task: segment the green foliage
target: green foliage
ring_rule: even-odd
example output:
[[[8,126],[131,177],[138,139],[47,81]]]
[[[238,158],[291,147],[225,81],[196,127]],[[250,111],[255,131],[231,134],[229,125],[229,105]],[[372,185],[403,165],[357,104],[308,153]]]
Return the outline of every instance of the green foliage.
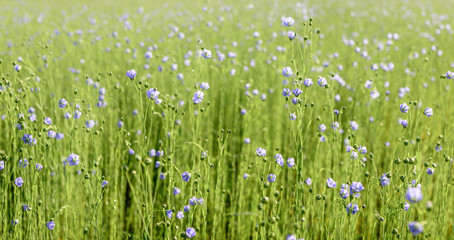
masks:
[[[445,74],[453,69],[453,32],[451,28],[452,12],[443,1],[302,1],[200,1],[38,1],[5,2],[0,9],[0,150],[0,159],[5,165],[0,172],[0,239],[185,239],[187,228],[192,227],[197,231],[194,239],[283,239],[293,234],[299,239],[412,239],[407,223],[417,221],[425,227],[420,239],[452,239],[454,213],[452,201],[454,194],[452,123],[453,109],[452,81]],[[364,187],[360,197],[341,198],[339,192],[342,184],[350,185],[360,181]],[[405,210],[407,188],[421,183],[423,199]],[[194,196],[200,201],[180,220],[176,216]],[[281,94],[284,88],[303,90],[293,104],[293,95],[285,97]],[[160,104],[147,96],[147,90],[155,88],[160,92]],[[63,164],[72,152],[79,156],[79,165]],[[196,91],[204,91],[203,103],[194,104],[192,99]],[[295,24],[290,27],[283,26],[281,17],[295,18]],[[350,203],[357,204],[360,210],[354,214],[346,212]],[[199,55],[203,49],[211,50],[212,58],[206,59]],[[30,134],[36,143],[27,144],[22,139],[24,134]],[[289,66],[294,74],[284,78],[281,70]],[[317,83],[319,76],[324,77],[329,84],[320,88]],[[275,157],[277,153],[282,154],[284,166],[277,165]],[[327,188],[327,178],[332,178],[338,185],[334,188]],[[134,79],[128,78],[125,72],[132,69],[138,71]],[[65,135],[59,140],[48,136],[50,131]],[[404,103],[411,107],[406,115],[398,109]],[[255,151],[260,147],[266,150],[266,156],[259,157]],[[296,38],[290,41],[286,33],[290,30],[296,32]],[[19,166],[19,159],[27,159],[29,163],[25,168]],[[391,183],[382,187],[380,179],[384,175]],[[151,149],[164,152],[164,156],[152,156]],[[424,116],[424,109],[433,108],[433,116]],[[58,106],[63,97],[69,102],[63,109]],[[20,176],[24,182],[21,188],[13,182]],[[306,88],[303,80],[311,78],[314,84]],[[295,166],[286,166],[287,158],[294,158]],[[191,173],[189,181],[183,181],[182,172]],[[51,220],[56,224],[52,231],[45,226]],[[209,90],[201,90],[202,81],[209,83]],[[401,118],[409,121],[406,129],[400,124]],[[379,97],[372,99],[370,91],[378,91]],[[52,118],[52,125],[43,124],[46,117]],[[85,123],[93,119],[95,124],[91,129]],[[268,180],[269,173],[276,176],[274,183]],[[168,209],[173,211],[171,220],[165,215]],[[358,124],[358,130],[352,129],[352,120]],[[81,111],[80,119],[75,119],[75,111]],[[435,170],[432,176],[426,172],[429,167]],[[147,50],[153,54],[152,58],[146,59]],[[340,125],[336,131],[331,126],[336,122]],[[173,194],[175,188],[182,190],[177,196]],[[326,131],[320,131],[320,124],[326,125]],[[38,163],[44,167],[40,170],[35,169]],[[309,177],[312,185],[304,183]],[[367,153],[359,153],[367,146]],[[29,119],[35,113],[36,121]]]

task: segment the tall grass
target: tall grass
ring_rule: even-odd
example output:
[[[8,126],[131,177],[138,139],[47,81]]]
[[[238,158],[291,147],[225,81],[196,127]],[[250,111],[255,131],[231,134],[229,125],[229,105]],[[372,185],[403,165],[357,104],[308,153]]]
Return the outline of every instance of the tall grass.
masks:
[[[443,1],[280,1],[130,1],[40,1],[5,2],[0,9],[0,103],[0,158],[4,165],[0,172],[0,239],[7,239],[250,239],[453,239],[453,142],[451,78],[447,72],[454,69],[452,14]],[[422,201],[411,203],[407,190],[412,187],[421,188]],[[194,105],[193,98],[197,90],[205,93],[202,102]],[[364,187],[359,196],[349,188],[359,182]],[[150,88],[161,92],[155,100],[146,95]],[[285,88],[303,90],[300,95],[282,93]],[[293,74],[289,78],[282,75],[283,67],[291,67]],[[284,26],[283,21],[287,16],[296,20],[292,26]],[[398,109],[403,102],[410,106],[407,114]],[[348,198],[341,198],[343,184],[347,185]],[[71,162],[70,153],[80,156],[78,164]],[[202,50],[211,50],[211,59],[201,56]],[[412,221],[424,227],[421,233],[413,228]],[[129,78],[125,73],[134,68],[138,75]],[[326,182],[330,177],[337,183],[332,189]],[[327,79],[327,86],[319,87],[319,78]],[[266,156],[258,156],[257,148],[266,149]],[[297,37],[290,41],[287,31],[294,31]],[[63,108],[58,105],[62,97],[69,103]],[[433,117],[424,114],[426,108],[433,108]],[[305,79],[312,79],[313,86],[305,86]],[[191,176],[186,182],[181,175],[186,172]],[[202,90],[201,83],[209,83],[209,89]],[[46,117],[53,119],[50,125],[43,123]],[[24,180],[22,185],[15,181],[20,177]],[[403,128],[402,119],[409,124]],[[287,162],[292,157],[295,165]]]

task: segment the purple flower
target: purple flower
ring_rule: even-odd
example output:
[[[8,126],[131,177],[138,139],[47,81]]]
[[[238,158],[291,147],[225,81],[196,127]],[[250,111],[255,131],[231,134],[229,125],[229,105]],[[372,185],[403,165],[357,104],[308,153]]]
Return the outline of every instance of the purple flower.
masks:
[[[108,183],[108,181],[104,180],[102,182],[102,188],[104,188]]]
[[[188,181],[190,180],[191,176],[191,174],[186,171],[187,172],[182,173],[182,177],[183,181],[189,182]]]
[[[350,187],[350,194],[356,193],[355,196],[355,197],[359,197],[360,196],[359,192],[363,190],[364,190],[364,189],[363,185],[359,182],[353,182]]]
[[[282,71],[282,73],[285,77],[289,77],[293,75],[292,69],[289,67],[284,67]]]
[[[318,79],[318,85],[321,87],[323,87],[327,85],[327,80],[323,77],[319,76]]]
[[[453,79],[454,77],[454,73],[450,71],[448,71],[445,76],[446,76],[447,79]]]
[[[434,173],[434,169],[432,168],[428,168],[426,172],[428,173],[426,174],[433,175]]]
[[[352,130],[358,130],[359,126],[355,121],[350,121],[350,126]]]
[[[294,158],[288,158],[287,161],[287,166],[290,168],[294,166],[295,166],[295,162]]]
[[[382,187],[383,187],[390,184],[390,179],[388,178],[386,173],[384,174],[380,177],[380,183]]]
[[[404,210],[407,211],[409,210],[410,206],[411,205],[407,202],[405,202],[404,206]]]
[[[257,156],[264,157],[262,156],[266,156],[266,150],[260,147],[256,149]]]
[[[47,134],[49,138],[55,138],[56,136],[56,132],[52,130],[49,130]]]
[[[131,155],[135,154],[135,152],[131,147],[128,151],[129,154]]]
[[[416,203],[421,201],[423,197],[422,193],[420,189],[421,188],[415,188],[411,187],[407,189],[406,195],[406,199],[411,203]]]
[[[64,134],[62,133],[57,133],[56,135],[56,139],[59,140],[63,139],[64,138]]]
[[[327,185],[329,188],[333,188],[336,187],[337,183],[331,178],[328,178],[327,181]]]
[[[176,216],[177,216],[178,219],[182,219],[184,217],[184,213],[182,211],[178,211]]]
[[[349,197],[349,195],[350,195],[348,190],[346,189],[342,189],[341,188],[340,193],[341,198],[345,199]]]
[[[22,186],[24,182],[22,178],[21,177],[17,177],[19,178],[16,178],[14,182],[16,186],[21,187],[22,187]]]
[[[359,211],[359,208],[357,204],[349,203],[347,206],[347,213],[355,214],[355,213]]]
[[[32,209],[26,204],[24,204],[22,208],[23,210],[24,211],[28,211]]]
[[[55,225],[54,221],[48,221],[50,222],[46,223],[46,225],[49,230],[53,230]]]
[[[132,70],[128,70],[126,73],[126,76],[130,78],[132,80],[136,77],[136,73],[135,69],[130,69]]]
[[[82,114],[79,110],[75,110],[74,114],[73,118],[74,116],[74,119],[79,119]]]
[[[50,125],[52,123],[52,119],[50,117],[46,117],[44,120],[44,122],[46,125]]]
[[[61,108],[65,108],[65,107],[68,103],[63,97],[59,102],[59,107]]]
[[[70,166],[74,166],[79,164],[79,156],[77,154],[71,153],[68,157],[67,159],[66,159]]]
[[[170,219],[172,218],[172,210],[168,210],[165,212],[167,217]]]
[[[422,224],[421,224],[418,222],[410,222],[408,225],[408,227],[411,233],[415,236],[416,236],[423,232],[423,228]]]
[[[95,124],[95,121],[93,120],[88,120],[87,122],[86,120],[85,126],[89,129],[93,128]]]
[[[286,239],[284,240],[297,240],[296,237],[296,235],[287,235]]]
[[[433,115],[433,111],[431,107],[430,109],[429,107],[425,109],[424,114],[428,117],[432,116]]]
[[[277,153],[274,158],[275,158],[277,164],[281,166],[285,165],[284,164],[284,162],[283,158],[281,154]]]
[[[159,168],[161,164],[159,161],[156,161],[155,166],[155,168]]]
[[[295,21],[292,17],[288,17],[284,19],[283,18],[283,22],[284,26],[290,27],[291,25],[292,27]]]
[[[312,182],[311,178],[307,178],[305,181],[305,182],[309,187],[312,183]]]
[[[404,119],[400,121],[401,124],[405,129],[408,125],[408,121]]]
[[[379,97],[380,95],[378,91],[376,90],[374,90],[370,92],[370,97],[373,99],[375,99]]]
[[[37,163],[35,167],[37,171],[39,171],[44,167],[39,163]]]
[[[294,105],[297,105],[298,103],[299,98],[295,97],[291,100]]]
[[[269,174],[267,178],[267,179],[270,183],[275,182],[276,178],[276,175],[272,174]]]
[[[207,49],[203,49],[202,54],[201,52],[201,56],[205,58],[206,59],[208,59],[212,57],[212,53],[211,51]]]
[[[156,152],[156,156],[159,157],[163,157],[164,155],[164,151],[163,150],[159,150]]]
[[[177,195],[181,192],[180,189],[175,187],[173,190],[173,194],[176,195]]]
[[[193,238],[196,234],[196,232],[194,228],[189,227],[186,231],[186,236],[189,238]]]
[[[360,146],[358,149],[358,151],[362,154],[366,154],[367,153],[367,149],[366,146]]]
[[[326,126],[324,124],[320,124],[322,125],[319,125],[319,129],[321,132],[325,132],[326,130]]]
[[[193,205],[191,206],[197,205],[197,203],[198,199],[195,197],[193,197],[189,199],[189,205]]]
[[[409,107],[406,103],[402,103],[400,106],[400,109],[402,113],[408,113],[409,109]]]
[[[156,150],[155,149],[151,149],[148,153],[150,157],[155,157],[156,155]]]
[[[15,219],[11,221],[11,224],[14,226],[18,224],[19,220],[17,219]]]
[[[297,88],[293,90],[292,89],[293,96],[294,94],[297,98],[303,91],[301,89]]]
[[[206,82],[202,82],[200,85],[201,89],[204,90],[208,90],[210,88],[208,83]]]
[[[151,59],[153,55],[151,51],[147,51],[145,54],[145,58],[147,59]]]
[[[4,161],[0,161],[0,170],[3,170],[4,168]]]
[[[28,161],[27,159],[20,159],[19,162],[19,167],[26,168],[27,167],[29,162]]]
[[[189,212],[191,208],[189,205],[185,205],[187,206],[184,206],[183,210],[184,208],[184,212]]]
[[[148,97],[149,98],[155,100],[153,99],[157,99],[160,93],[156,88],[152,88],[148,89],[146,93]]]
[[[282,95],[285,97],[289,97],[290,95],[290,89],[286,88],[284,88],[282,92]]]
[[[290,40],[292,40],[296,37],[296,33],[293,31],[289,31],[287,32],[287,36],[288,36]]]
[[[193,103],[196,104],[202,103],[202,101],[204,98],[204,93],[201,91],[196,91],[194,94],[193,99]]]
[[[22,138],[22,141],[26,144],[27,144],[31,145],[33,141],[33,136],[29,134],[24,134]]]
[[[289,117],[290,121],[291,119],[292,121],[297,119],[297,115],[295,113],[291,113]]]
[[[306,78],[303,83],[306,87],[311,87],[309,86],[313,85],[313,83],[312,79]]]
[[[441,145],[437,145],[436,144],[435,149],[437,152],[442,151],[442,146]]]

